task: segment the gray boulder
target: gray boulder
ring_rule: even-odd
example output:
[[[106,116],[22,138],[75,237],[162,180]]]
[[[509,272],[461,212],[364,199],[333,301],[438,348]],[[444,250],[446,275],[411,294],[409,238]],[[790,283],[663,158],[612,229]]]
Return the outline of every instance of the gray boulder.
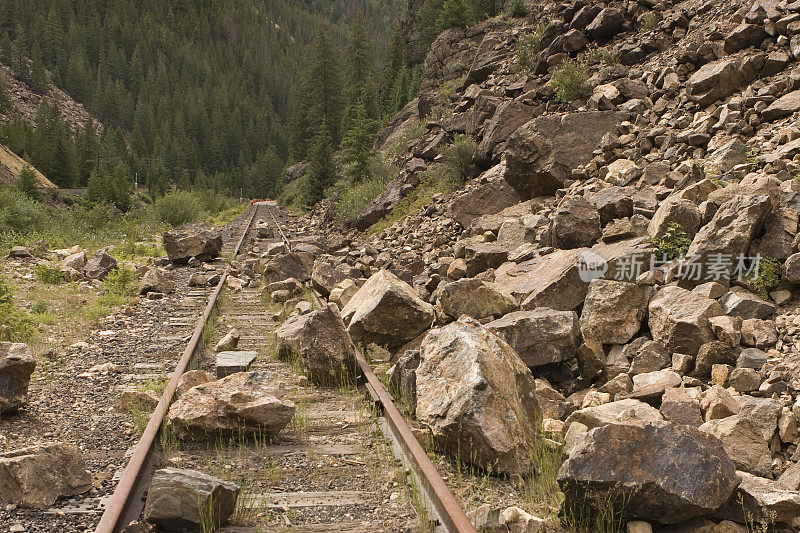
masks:
[[[417,417],[429,427],[439,448],[465,462],[508,475],[518,475],[527,472],[533,459],[531,452],[536,442],[541,423],[533,375],[512,348],[501,338],[472,319],[465,318],[442,328],[433,330],[426,336],[421,347],[421,362],[416,371],[417,400],[416,409]]]
[[[115,270],[118,266],[117,261],[104,249],[102,249],[97,252],[93,258],[88,261],[83,270],[83,275],[91,279],[103,280],[111,270]]]
[[[572,311],[558,311],[548,308],[538,308],[531,311],[520,311],[510,313],[497,320],[487,323],[486,327],[499,334],[517,353],[528,366],[533,367],[570,360],[575,357],[580,343],[580,333],[577,314]]]
[[[145,520],[163,531],[199,531],[210,526],[212,530],[226,525],[235,509],[240,490],[237,485],[194,470],[167,468],[155,471],[148,491],[144,514]]]
[[[662,422],[646,424],[613,424],[591,430],[573,449],[558,473],[559,486],[565,495],[565,507],[577,510],[586,503],[595,510],[606,509],[611,503],[614,515],[668,523],[680,523],[696,517],[712,513],[731,498],[739,482],[733,464],[718,440],[702,433],[693,427]]]

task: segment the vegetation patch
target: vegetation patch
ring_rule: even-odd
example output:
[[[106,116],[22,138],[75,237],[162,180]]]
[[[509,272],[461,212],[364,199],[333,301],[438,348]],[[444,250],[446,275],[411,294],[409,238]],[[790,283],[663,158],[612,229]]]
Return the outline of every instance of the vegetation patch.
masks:
[[[656,247],[660,256],[670,259],[674,259],[685,256],[692,241],[683,229],[678,223],[670,223],[667,228],[663,236],[651,238],[644,242]]]
[[[588,97],[591,93],[592,87],[588,80],[587,68],[583,63],[570,59],[565,61],[552,73],[551,84],[555,90],[557,100],[566,103],[579,99]]]
[[[751,286],[763,299],[769,299],[769,293],[776,289],[780,283],[782,278],[782,267],[779,262],[769,258],[760,258],[757,267],[752,273],[748,273],[745,277]]]

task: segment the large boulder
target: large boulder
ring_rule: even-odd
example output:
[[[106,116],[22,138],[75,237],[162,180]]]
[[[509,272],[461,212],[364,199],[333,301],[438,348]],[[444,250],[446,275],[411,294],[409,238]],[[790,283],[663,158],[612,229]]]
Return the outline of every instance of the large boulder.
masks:
[[[266,372],[242,372],[233,374],[222,379],[198,385],[185,392],[169,409],[168,418],[170,425],[179,437],[213,437],[220,434],[227,435],[242,431],[252,433],[277,434],[289,423],[294,415],[295,407],[293,402],[279,398],[281,384],[276,375]]]
[[[724,311],[718,302],[682,288],[675,286],[667,286],[660,290],[651,300],[649,304],[649,326],[654,340],[660,343],[671,353],[678,353],[692,355],[697,354],[702,344],[716,339],[708,319],[714,316],[723,315]]]
[[[0,342],[0,414],[16,410],[27,403],[27,396],[30,377],[36,366],[36,362],[27,344],[20,343]]]
[[[800,90],[795,90],[785,95],[773,102],[765,109],[761,112],[761,119],[768,122],[791,115],[800,110]]]
[[[419,182],[417,175],[413,173],[403,173],[401,176],[388,183],[381,194],[374,198],[370,203],[365,206],[352,223],[353,227],[360,231],[364,231],[391,212],[393,208],[417,186]]]
[[[175,283],[170,274],[160,268],[154,267],[147,271],[140,282],[139,293],[143,295],[152,292],[167,294],[174,292],[175,288]]]
[[[711,221],[700,229],[695,236],[688,250],[687,255],[692,256],[699,256],[709,261],[719,254],[724,254],[732,257],[728,273],[732,272],[735,267],[738,256],[747,252],[752,239],[763,226],[765,220],[771,209],[771,201],[768,195],[752,196],[737,195],[719,208]]]
[[[420,299],[409,285],[387,270],[381,270],[369,278],[342,310],[342,316],[350,334],[356,343],[374,343],[381,346],[397,347],[415,338],[430,327],[434,318],[433,307]]]
[[[509,137],[506,151],[507,167],[505,178],[511,187],[524,199],[554,194],[571,175],[571,171],[580,165],[585,165],[591,160],[593,151],[598,147],[603,136],[609,131],[616,131],[617,126],[625,119],[624,114],[611,111],[592,111],[559,115],[550,115],[535,118],[525,124]]]
[[[584,337],[593,339],[603,344],[626,344],[637,334],[641,327],[642,320],[645,315],[652,292],[650,287],[627,282],[602,279],[596,279],[591,282],[581,315],[580,321],[581,331]]]
[[[93,258],[88,261],[84,267],[83,271],[83,275],[91,279],[103,280],[111,270],[115,270],[118,266],[117,261],[104,248],[95,253]]]
[[[454,197],[447,209],[447,214],[466,229],[476,219],[482,216],[495,214],[520,202],[520,198],[515,191],[502,176],[488,181],[484,184],[480,185]]]
[[[516,309],[517,305],[511,296],[499,291],[495,285],[476,278],[466,278],[446,284],[440,289],[437,304],[445,314],[452,318],[457,319],[464,315],[477,319],[482,319],[487,317],[504,315]]]
[[[744,82],[739,60],[735,58],[724,58],[704,65],[693,74],[686,83],[687,91],[692,99],[702,107],[706,107],[731,94]]]
[[[624,399],[591,407],[584,408],[571,413],[565,422],[564,428],[566,432],[571,425],[577,423],[590,429],[617,423],[636,423],[659,422],[665,420],[659,410],[644,402],[634,399]]]
[[[663,237],[672,224],[676,224],[684,230],[690,238],[696,234],[701,224],[701,217],[699,209],[690,201],[686,199],[670,198],[661,203],[650,222],[648,228],[648,234],[652,237]]]
[[[148,491],[143,518],[163,531],[200,531],[212,526],[208,531],[226,525],[235,508],[240,489],[237,485],[194,470],[168,468],[155,471]]]
[[[466,277],[473,277],[491,268],[496,268],[505,263],[508,257],[508,251],[502,247],[492,243],[472,243],[465,246]]]
[[[597,40],[605,40],[609,39],[624,29],[625,17],[622,11],[611,7],[602,9],[592,22],[586,27],[586,31]]]
[[[345,382],[353,377],[356,365],[354,346],[335,305],[330,305],[319,310],[306,314],[293,316],[274,331],[279,358],[290,360],[296,360],[312,382],[325,386],[332,386]]]
[[[633,205],[632,194],[636,191],[632,191],[628,188],[616,186],[611,186],[603,189],[592,195],[587,199],[596,207],[599,212],[601,220],[601,224],[604,226],[614,220],[629,217],[633,215]]]
[[[0,501],[40,509],[49,507],[60,497],[80,495],[92,488],[92,477],[86,470],[86,464],[79,451],[74,445],[63,443],[45,443],[0,454]]]
[[[583,304],[589,285],[581,279],[579,271],[579,261],[583,249],[574,250],[561,250],[517,264],[507,263],[498,268],[495,274],[495,283],[509,293],[520,303],[527,303],[528,308],[545,307],[561,310],[573,310]]]
[[[559,486],[565,495],[565,508],[577,509],[586,504],[596,511],[604,509],[616,516],[623,516],[670,524],[678,523],[713,512],[731,498],[739,482],[732,462],[718,440],[690,426],[662,423],[613,424],[591,430],[576,445],[558,473]]]
[[[217,230],[201,225],[187,225],[165,232],[163,236],[163,244],[168,257],[173,263],[184,263],[193,258],[203,261],[208,261],[214,259],[220,255],[223,243],[221,235]]]
[[[280,255],[270,259],[265,263],[262,276],[265,283],[268,284],[285,280],[289,278],[294,278],[301,282],[307,282],[310,278],[309,268],[306,263],[298,253],[292,252]]]
[[[769,446],[763,436],[759,427],[749,419],[736,415],[710,420],[701,425],[699,429],[720,439],[727,453],[733,461],[738,469],[763,477],[772,478],[771,470],[772,458]]]
[[[487,323],[486,327],[499,334],[517,353],[528,366],[533,367],[565,361],[574,358],[580,345],[580,333],[577,314],[573,311],[558,311],[548,308],[538,308],[531,311],[520,311],[510,313],[497,320]]]
[[[493,471],[511,475],[518,475],[527,472],[533,459],[531,452],[536,441],[541,422],[533,375],[512,348],[501,338],[472,319],[465,318],[444,327],[432,330],[423,341],[421,348],[421,362],[416,371],[417,400],[416,411],[418,418],[430,427],[437,446],[461,460]]]
[[[495,111],[494,116],[485,123],[483,137],[476,150],[476,161],[480,166],[488,167],[497,155],[496,148],[507,140],[509,136],[521,126],[533,118],[534,114],[534,108],[517,100],[508,100],[498,105]]]
[[[555,212],[551,228],[551,237],[553,246],[563,249],[570,249],[591,246],[601,237],[601,221],[599,212],[584,196],[570,195],[562,200]]]
[[[788,490],[778,482],[751,474],[743,471],[736,471],[741,480],[737,491],[737,495],[716,514],[740,523],[757,524],[775,524],[783,522],[788,522],[800,516],[800,493],[794,490]]]

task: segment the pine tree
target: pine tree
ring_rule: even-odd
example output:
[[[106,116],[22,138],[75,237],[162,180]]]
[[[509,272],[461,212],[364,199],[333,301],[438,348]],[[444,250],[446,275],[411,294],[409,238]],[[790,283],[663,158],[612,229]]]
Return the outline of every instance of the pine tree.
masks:
[[[0,70],[0,114],[8,114],[12,109],[12,104],[10,94],[9,86],[5,74]]]
[[[367,118],[363,104],[360,102],[356,107],[353,119],[353,126],[347,133],[342,141],[343,157],[342,161],[345,165],[345,174],[355,182],[360,182],[369,178],[371,174],[371,165],[374,154],[373,145],[374,134],[371,120]]]
[[[50,89],[50,82],[37,45],[32,52],[30,86],[33,91],[42,94],[48,93]]]
[[[334,150],[331,136],[326,121],[322,121],[314,138],[310,154],[308,171],[309,189],[306,196],[306,205],[312,206],[323,198],[325,189],[332,185],[337,180],[337,172],[334,160]]]
[[[39,194],[38,185],[38,181],[34,170],[29,166],[25,166],[21,171],[16,185],[18,190],[33,199],[38,199]]]
[[[436,23],[437,30],[440,32],[450,28],[459,28],[467,27],[472,20],[471,13],[471,7],[466,0],[445,0]]]

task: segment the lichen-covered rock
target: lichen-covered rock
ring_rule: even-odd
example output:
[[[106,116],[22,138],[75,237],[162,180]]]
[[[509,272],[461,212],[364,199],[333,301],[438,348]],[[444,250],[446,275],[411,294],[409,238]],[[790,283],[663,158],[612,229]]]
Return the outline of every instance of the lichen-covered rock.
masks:
[[[533,375],[514,351],[504,340],[472,319],[465,318],[442,328],[432,330],[423,341],[421,348],[421,362],[416,371],[417,402],[416,407],[417,417],[430,427],[437,446],[464,461],[497,472],[513,475],[525,473],[531,465],[531,445],[535,443],[541,423]]]
[[[36,362],[27,344],[6,342],[0,342],[0,414],[16,410],[27,403],[27,396],[30,377],[36,366]]]

